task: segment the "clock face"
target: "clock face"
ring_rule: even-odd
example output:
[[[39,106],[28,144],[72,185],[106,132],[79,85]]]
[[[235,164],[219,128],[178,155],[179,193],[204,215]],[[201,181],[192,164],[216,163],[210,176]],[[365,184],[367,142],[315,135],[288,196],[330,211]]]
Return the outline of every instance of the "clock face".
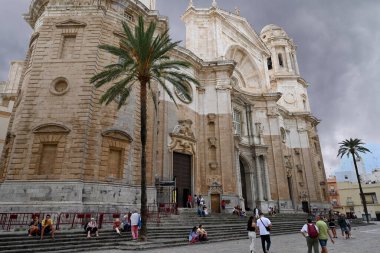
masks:
[[[191,84],[185,83],[185,85],[184,86],[187,91],[187,94],[190,95],[190,99],[188,96],[186,96],[184,91],[176,87],[174,87],[174,90],[177,97],[183,102],[188,104],[192,102],[192,89],[190,85]]]
[[[289,104],[292,104],[296,102],[296,99],[294,94],[289,92],[287,92],[284,96],[284,101]]]

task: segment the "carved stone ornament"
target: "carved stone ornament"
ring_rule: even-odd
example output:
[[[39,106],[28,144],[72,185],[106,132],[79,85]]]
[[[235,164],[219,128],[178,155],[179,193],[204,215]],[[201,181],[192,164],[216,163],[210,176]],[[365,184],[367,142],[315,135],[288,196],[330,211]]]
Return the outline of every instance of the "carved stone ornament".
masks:
[[[211,170],[216,170],[218,167],[218,162],[211,162],[210,161],[209,166]]]
[[[278,108],[276,107],[269,107],[267,111],[267,115],[270,116],[275,117],[273,116],[277,116],[279,115]]]
[[[178,125],[174,128],[173,132],[169,134],[172,139],[172,140],[169,146],[170,151],[179,151],[183,153],[191,154],[195,154],[196,152],[196,146],[195,144],[196,142],[194,134],[192,131],[191,127],[192,125],[192,121],[188,119],[189,120],[180,120],[178,121]]]
[[[212,148],[216,148],[216,146],[217,138],[213,137],[209,137],[211,138],[208,138],[209,143],[209,147]]]
[[[208,123],[215,123],[216,115],[217,114],[211,113],[209,114],[207,114]]]
[[[290,178],[292,177],[292,169],[291,168],[287,168],[286,171],[287,177]]]
[[[194,140],[195,138],[193,131],[191,129],[192,123],[193,122],[189,119],[185,120],[180,120],[178,121],[178,125],[175,127],[172,133],[172,135],[175,135],[187,138]]]
[[[209,178],[208,181],[211,180],[212,180],[209,185],[209,193],[212,194],[222,194],[223,192],[223,190],[222,185],[216,180],[221,180],[218,178],[219,179],[215,178]]]

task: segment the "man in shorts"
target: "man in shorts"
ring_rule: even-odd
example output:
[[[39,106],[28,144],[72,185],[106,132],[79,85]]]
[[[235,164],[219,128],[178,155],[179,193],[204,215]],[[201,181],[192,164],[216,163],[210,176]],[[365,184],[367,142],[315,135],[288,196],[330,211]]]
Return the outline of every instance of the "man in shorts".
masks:
[[[54,235],[55,231],[53,224],[54,225],[50,215],[48,214],[44,217],[46,218],[42,220],[41,225],[42,226],[41,233],[41,240],[43,240],[44,235],[50,233],[52,238],[53,239],[54,239]]]
[[[327,246],[328,236],[333,244],[334,244],[334,240],[333,239],[330,231],[326,223],[322,220],[320,216],[316,216],[316,225],[318,229],[319,233],[319,237],[318,237],[320,245],[321,245],[322,249],[321,253],[328,253]]]

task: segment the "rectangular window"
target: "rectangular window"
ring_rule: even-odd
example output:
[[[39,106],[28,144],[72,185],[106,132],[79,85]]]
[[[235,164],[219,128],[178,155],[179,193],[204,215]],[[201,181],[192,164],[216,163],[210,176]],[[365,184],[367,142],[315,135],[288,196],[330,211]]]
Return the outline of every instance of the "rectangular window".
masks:
[[[376,193],[364,193],[365,200],[367,204],[375,204],[379,203],[377,201]]]
[[[117,179],[121,179],[122,177],[122,165],[123,167],[122,160],[123,150],[119,148],[113,148],[111,147],[109,151],[109,156],[108,167],[109,171],[108,176],[111,178]]]
[[[41,157],[39,169],[39,174],[41,175],[45,175],[50,174],[53,172],[55,165],[56,156],[57,152],[57,144],[43,144],[41,153]]]
[[[63,38],[60,57],[62,59],[69,59],[73,58],[74,50],[75,49],[76,35],[64,35]]]
[[[233,110],[233,124],[234,134],[237,135],[241,135],[241,112],[236,110]]]

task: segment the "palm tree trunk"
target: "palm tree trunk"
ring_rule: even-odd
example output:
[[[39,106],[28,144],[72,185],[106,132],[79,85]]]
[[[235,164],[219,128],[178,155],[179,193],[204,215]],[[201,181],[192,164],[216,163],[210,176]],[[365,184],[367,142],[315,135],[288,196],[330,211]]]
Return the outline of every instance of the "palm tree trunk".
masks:
[[[368,213],[367,208],[367,206],[364,194],[362,188],[360,178],[358,171],[357,165],[354,153],[351,153],[352,155],[355,168],[357,178],[359,186],[360,194],[361,199],[363,207],[364,207],[365,216],[366,216],[367,223],[369,223]]]
[[[147,122],[147,82],[141,82],[140,91],[140,103],[141,103],[140,107],[141,137],[141,194],[141,212],[142,226],[140,232],[140,237],[143,241],[147,241],[147,218],[148,214],[147,205],[146,179],[146,152],[147,126],[146,128]]]

